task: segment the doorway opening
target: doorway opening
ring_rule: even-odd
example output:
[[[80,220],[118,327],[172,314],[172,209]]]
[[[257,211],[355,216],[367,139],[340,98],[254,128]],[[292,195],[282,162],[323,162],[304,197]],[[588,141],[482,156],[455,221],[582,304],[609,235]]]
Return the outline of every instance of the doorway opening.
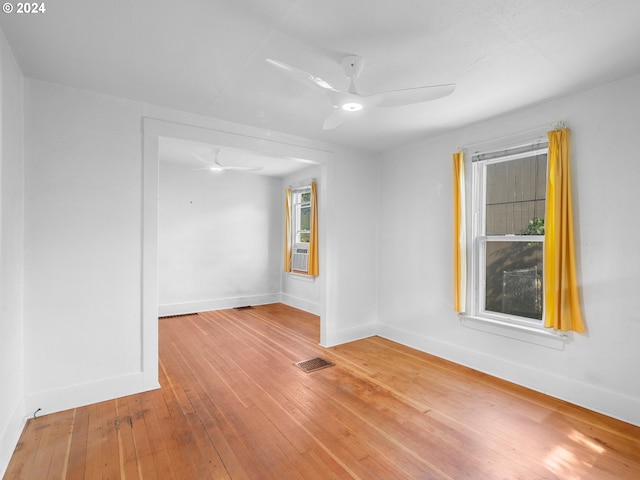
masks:
[[[327,224],[323,219],[324,205],[329,188],[328,181],[328,172],[333,166],[333,153],[275,140],[198,126],[180,124],[145,117],[143,125],[143,166],[142,179],[143,183],[142,216],[142,298],[141,305],[142,327],[142,369],[147,389],[157,387],[158,369],[158,354],[159,278],[159,223],[160,153],[168,144],[172,148],[178,145],[195,145],[208,146],[214,154],[216,148],[237,152],[241,151],[250,156],[279,159],[285,162],[293,162],[305,166],[316,165],[318,170],[321,190],[319,197],[320,227],[320,275],[318,279],[320,286],[320,344],[324,344],[326,336],[326,266],[325,243]],[[183,161],[197,160],[196,156],[192,155]],[[218,159],[216,163],[228,166]],[[163,314],[173,313],[164,310]],[[282,292],[282,280],[279,286]],[[238,305],[227,305],[230,308]],[[224,304],[219,308],[227,308]]]

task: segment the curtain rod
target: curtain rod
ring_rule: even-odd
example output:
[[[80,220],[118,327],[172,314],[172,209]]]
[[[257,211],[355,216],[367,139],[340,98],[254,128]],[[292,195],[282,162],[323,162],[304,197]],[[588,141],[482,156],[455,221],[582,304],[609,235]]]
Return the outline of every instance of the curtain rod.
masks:
[[[298,190],[305,189],[310,187],[311,182],[316,182],[316,178],[309,178],[311,179],[307,179],[299,181],[289,185],[287,188],[291,189],[293,191]]]
[[[548,123],[532,128],[509,134],[483,141],[471,143],[464,146],[458,147],[457,151],[466,151],[477,148],[501,148],[496,145],[504,145],[504,142],[512,140],[516,143],[522,140],[521,138],[530,135],[540,136],[545,134],[550,130],[558,130],[569,127],[565,121],[558,121],[548,124]]]

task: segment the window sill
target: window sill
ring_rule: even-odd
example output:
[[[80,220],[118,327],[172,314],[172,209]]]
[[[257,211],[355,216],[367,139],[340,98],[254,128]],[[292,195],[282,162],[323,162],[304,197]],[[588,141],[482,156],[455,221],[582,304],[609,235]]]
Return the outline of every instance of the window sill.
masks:
[[[292,272],[287,272],[290,277],[296,279],[296,280],[305,281],[310,283],[314,283],[316,277],[303,272],[291,271]]]
[[[523,325],[487,318],[464,315],[460,315],[460,321],[462,326],[476,330],[513,339],[558,350],[564,350],[564,346],[567,339],[567,335],[563,333],[559,333],[540,327]]]

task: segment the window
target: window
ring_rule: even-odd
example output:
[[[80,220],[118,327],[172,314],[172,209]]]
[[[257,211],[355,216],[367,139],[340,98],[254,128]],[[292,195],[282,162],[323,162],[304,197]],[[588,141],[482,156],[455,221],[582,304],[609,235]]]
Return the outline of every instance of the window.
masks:
[[[293,229],[294,235],[293,244],[299,244],[304,243],[308,247],[310,236],[311,204],[311,191],[310,187],[306,187],[303,189],[293,191]]]
[[[310,183],[294,188],[287,188],[285,192],[286,201],[285,208],[285,245],[284,268],[285,272],[302,273],[314,277],[319,275],[318,232],[317,183],[312,179]]]
[[[516,147],[501,151],[473,155],[473,237],[472,316],[525,325],[542,327],[543,309],[543,263],[545,206],[548,149],[546,142]]]

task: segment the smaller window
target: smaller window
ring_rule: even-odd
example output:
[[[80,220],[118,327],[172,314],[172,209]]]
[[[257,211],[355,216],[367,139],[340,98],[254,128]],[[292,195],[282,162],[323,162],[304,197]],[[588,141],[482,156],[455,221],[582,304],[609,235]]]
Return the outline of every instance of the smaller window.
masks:
[[[311,220],[311,186],[306,186],[292,191],[292,241],[293,245],[291,263],[291,267],[292,271],[304,273],[308,273],[308,261]]]
[[[303,190],[297,190],[293,192],[293,209],[294,215],[292,216],[293,220],[294,244],[299,243],[309,243],[310,233],[311,207],[311,193],[310,188]]]

